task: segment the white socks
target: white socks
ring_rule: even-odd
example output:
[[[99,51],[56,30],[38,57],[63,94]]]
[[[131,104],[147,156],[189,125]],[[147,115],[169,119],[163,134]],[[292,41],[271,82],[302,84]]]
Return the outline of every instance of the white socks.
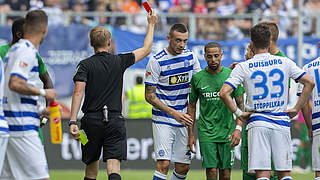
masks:
[[[163,174],[159,173],[161,172],[155,171],[154,174],[153,180],[166,180],[167,179],[167,175]]]
[[[186,175],[184,175],[178,174],[174,169],[173,172],[170,178],[170,180],[181,180],[186,179]]]
[[[290,176],[286,176],[281,179],[282,180],[292,180],[292,177]]]

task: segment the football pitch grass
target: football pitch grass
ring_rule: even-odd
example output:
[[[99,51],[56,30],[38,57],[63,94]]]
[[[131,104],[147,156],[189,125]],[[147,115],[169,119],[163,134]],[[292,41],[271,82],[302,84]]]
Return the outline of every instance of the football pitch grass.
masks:
[[[50,172],[51,180],[83,180],[84,175],[84,171],[74,170],[51,170]],[[123,170],[122,169],[121,174],[123,180],[152,180],[154,170]],[[205,175],[205,171],[203,170],[191,170],[188,174],[187,180],[206,180]],[[310,180],[314,179],[314,173],[306,173],[302,174],[292,173],[293,180]],[[242,178],[242,171],[238,170],[233,170],[232,173],[231,180],[241,180]],[[101,170],[98,175],[97,180],[107,180],[106,172],[105,170]],[[167,174],[171,175],[171,171]]]

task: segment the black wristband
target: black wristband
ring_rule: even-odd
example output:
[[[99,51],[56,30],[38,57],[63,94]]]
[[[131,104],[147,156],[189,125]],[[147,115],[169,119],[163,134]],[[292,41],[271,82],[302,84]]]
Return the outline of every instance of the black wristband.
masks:
[[[73,125],[77,125],[77,121],[72,121],[70,120],[68,125],[70,126]]]

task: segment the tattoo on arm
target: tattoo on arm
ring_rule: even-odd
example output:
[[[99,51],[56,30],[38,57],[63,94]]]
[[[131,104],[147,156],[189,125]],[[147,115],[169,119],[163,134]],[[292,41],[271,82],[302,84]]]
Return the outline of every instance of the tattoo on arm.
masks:
[[[46,72],[46,73],[40,76],[41,81],[43,82],[45,90],[46,89],[52,89],[54,88],[53,83],[48,72]]]
[[[244,100],[243,95],[241,95],[236,98],[237,107],[243,111],[244,111],[244,102],[243,98]]]
[[[17,76],[14,75],[10,77],[9,84],[9,88],[14,91],[21,94],[28,95],[37,95],[37,88],[33,87],[34,86],[29,86],[25,80]]]
[[[157,97],[155,91],[156,93],[156,86],[146,85],[145,86],[145,97],[146,101],[158,109],[166,113],[167,114],[171,115],[172,111],[174,111],[175,110],[166,105]]]
[[[187,114],[189,114],[193,120],[195,120],[196,116],[196,102],[194,102],[190,101],[187,108]],[[192,126],[188,126],[189,128],[189,135],[192,134],[193,136],[194,123],[195,125],[194,121],[193,122]]]
[[[157,98],[155,93],[156,91],[156,86],[154,86],[146,85],[145,90],[145,95],[148,100],[153,101],[153,100]],[[147,102],[151,103],[149,101]]]

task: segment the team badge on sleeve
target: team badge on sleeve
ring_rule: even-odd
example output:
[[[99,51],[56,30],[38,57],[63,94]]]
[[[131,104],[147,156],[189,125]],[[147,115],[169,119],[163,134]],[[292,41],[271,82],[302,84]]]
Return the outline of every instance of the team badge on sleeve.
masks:
[[[22,61],[20,61],[19,66],[24,68],[28,66],[28,64],[26,62]]]

